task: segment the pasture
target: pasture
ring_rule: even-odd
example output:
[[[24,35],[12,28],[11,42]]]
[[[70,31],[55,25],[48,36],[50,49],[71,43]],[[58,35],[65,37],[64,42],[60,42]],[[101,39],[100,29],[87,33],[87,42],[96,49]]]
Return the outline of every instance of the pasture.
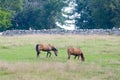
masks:
[[[10,36],[12,37],[6,36],[0,36],[0,80],[119,80],[120,78],[120,36],[96,35],[52,35],[42,34],[40,35],[35,35],[15,36]],[[54,45],[58,50],[58,54],[57,58],[52,51],[52,54],[50,58],[46,58],[46,54],[45,52],[41,52],[40,56],[37,60],[36,57],[35,44],[40,43],[50,44]],[[80,58],[80,60],[74,60],[74,58],[72,55],[70,60],[68,60],[67,49],[67,48],[72,46],[75,47],[79,47],[84,52],[85,58],[85,62],[82,62]]]

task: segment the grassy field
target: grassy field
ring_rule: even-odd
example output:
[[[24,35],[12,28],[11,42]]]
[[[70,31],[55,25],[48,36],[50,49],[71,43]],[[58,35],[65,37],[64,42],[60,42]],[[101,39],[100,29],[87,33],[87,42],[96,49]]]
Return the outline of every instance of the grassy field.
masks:
[[[120,36],[94,35],[50,35],[43,34],[39,35],[35,35],[15,36],[10,37],[6,36],[0,36],[0,80],[119,80],[120,78]],[[41,53],[39,58],[37,60],[36,58],[35,45],[38,43],[51,44],[57,47],[59,51],[57,58],[53,53],[50,58],[46,58],[46,53],[44,52]],[[84,52],[85,58],[85,63],[80,60],[74,60],[74,56],[73,58],[72,56],[70,60],[67,59],[67,48],[71,46],[76,47],[82,48],[80,49]]]

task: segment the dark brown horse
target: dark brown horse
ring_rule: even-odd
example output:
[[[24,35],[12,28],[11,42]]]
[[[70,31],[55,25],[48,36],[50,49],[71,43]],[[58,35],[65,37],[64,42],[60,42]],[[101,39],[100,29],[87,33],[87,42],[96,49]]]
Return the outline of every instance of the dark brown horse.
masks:
[[[80,48],[68,48],[67,52],[68,50],[68,59],[70,59],[70,55],[74,55],[75,57],[74,58],[75,60],[78,55],[78,60],[81,55],[81,60],[84,61],[85,61],[85,59],[83,53]]]
[[[51,52],[49,51],[54,51],[54,52],[57,57],[58,50],[53,46],[49,44],[48,45],[42,44],[37,44],[36,46],[37,58],[39,56],[40,52],[40,51],[44,51],[47,52],[46,58],[47,56],[48,58],[48,54],[50,58],[51,55]]]

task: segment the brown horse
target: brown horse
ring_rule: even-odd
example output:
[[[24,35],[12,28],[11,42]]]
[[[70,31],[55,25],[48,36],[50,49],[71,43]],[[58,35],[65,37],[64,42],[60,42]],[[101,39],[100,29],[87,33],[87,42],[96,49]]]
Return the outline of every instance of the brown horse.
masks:
[[[74,58],[75,60],[78,55],[78,60],[81,55],[81,60],[84,61],[85,61],[85,59],[83,53],[80,48],[68,48],[67,52],[68,50],[68,59],[70,59],[70,55],[74,55],[75,57]]]
[[[54,51],[54,52],[57,57],[58,50],[53,46],[49,44],[48,45],[42,44],[37,44],[36,46],[37,58],[39,56],[40,52],[40,51],[44,51],[47,52],[46,58],[47,56],[48,58],[48,54],[50,58],[51,55],[51,52],[49,51]]]

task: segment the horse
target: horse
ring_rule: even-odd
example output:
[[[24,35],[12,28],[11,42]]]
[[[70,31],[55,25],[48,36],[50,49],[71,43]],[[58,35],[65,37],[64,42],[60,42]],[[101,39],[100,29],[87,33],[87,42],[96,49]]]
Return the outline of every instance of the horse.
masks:
[[[46,57],[50,56],[49,57],[51,56],[51,52],[49,51],[54,51],[55,56],[57,56],[58,50],[53,46],[49,44],[45,45],[46,44],[36,44],[36,47],[37,57],[39,57],[40,51],[43,51],[47,52],[47,53]]]
[[[81,60],[84,61],[85,61],[85,57],[84,57],[83,53],[80,48],[68,48],[67,51],[68,55],[68,59],[70,59],[70,55],[74,55],[74,58],[75,60],[78,55],[78,60],[81,55]]]

